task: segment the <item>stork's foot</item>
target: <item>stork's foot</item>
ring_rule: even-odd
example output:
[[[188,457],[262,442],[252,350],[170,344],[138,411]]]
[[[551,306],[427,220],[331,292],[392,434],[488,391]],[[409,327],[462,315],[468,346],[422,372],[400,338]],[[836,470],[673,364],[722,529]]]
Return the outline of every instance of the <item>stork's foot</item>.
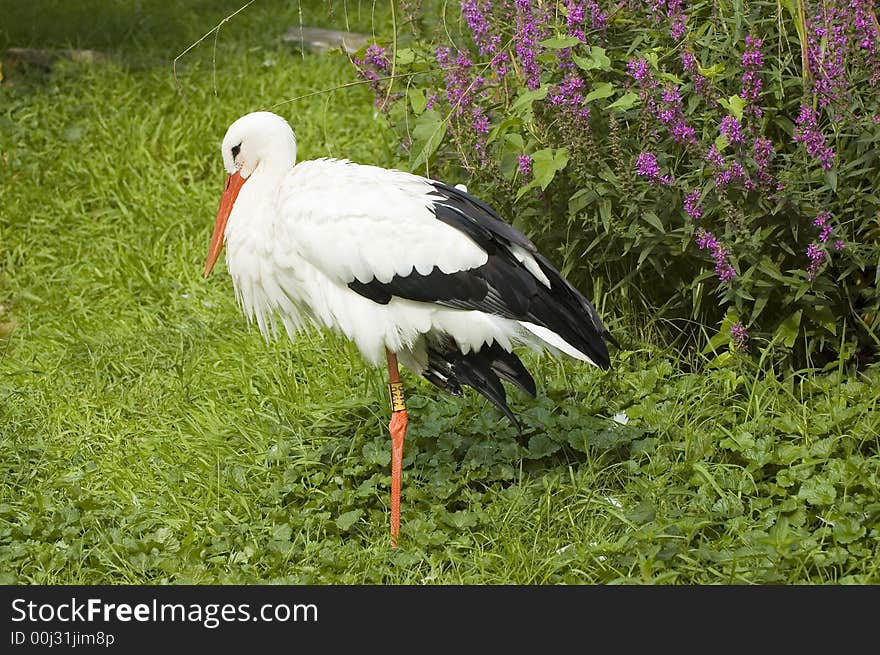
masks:
[[[389,429],[392,441],[392,455],[391,462],[392,466],[391,485],[391,547],[396,549],[400,526],[401,483],[403,450],[408,418],[406,410],[393,411]]]

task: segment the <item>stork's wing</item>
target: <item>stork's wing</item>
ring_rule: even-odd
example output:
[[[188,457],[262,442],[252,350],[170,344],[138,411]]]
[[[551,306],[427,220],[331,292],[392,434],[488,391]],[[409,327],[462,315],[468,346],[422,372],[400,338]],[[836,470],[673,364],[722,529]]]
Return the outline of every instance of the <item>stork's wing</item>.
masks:
[[[424,178],[398,171],[355,164],[342,160],[320,159],[299,163],[284,182],[282,204],[283,222],[281,228],[299,253],[328,277],[344,285],[356,280],[363,283],[386,282],[413,274],[429,275],[435,268],[444,273],[452,273],[486,264],[487,253],[467,235],[437,220],[431,210],[432,200],[429,195],[433,188]]]
[[[525,236],[501,219],[490,207],[464,192],[441,183],[400,172],[328,160],[297,165],[295,171],[306,164],[335,168],[334,175],[344,186],[334,194],[312,190],[314,183],[300,185],[310,191],[294,192],[288,201],[297,208],[290,211],[297,234],[293,235],[306,258],[326,274],[377,303],[387,304],[393,296],[455,308],[482,311],[522,322],[524,326],[551,343],[560,339],[568,346],[602,368],[609,367],[609,355],[603,339],[612,340],[591,303],[573,288]],[[331,178],[330,171],[325,171],[324,181]]]

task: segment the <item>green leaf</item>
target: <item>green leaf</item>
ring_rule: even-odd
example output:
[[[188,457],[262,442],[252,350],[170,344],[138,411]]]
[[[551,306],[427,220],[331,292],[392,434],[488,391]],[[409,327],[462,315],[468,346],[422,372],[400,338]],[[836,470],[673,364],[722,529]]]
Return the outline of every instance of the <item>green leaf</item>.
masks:
[[[825,172],[825,181],[828,186],[832,191],[837,192],[837,184],[838,178],[836,169],[830,169]]]
[[[719,134],[719,136],[715,138],[714,144],[719,152],[723,151],[729,144],[728,138],[723,134]]]
[[[711,78],[716,77],[720,75],[724,72],[725,68],[723,64],[717,63],[712,66],[708,68],[703,68],[698,61],[697,65],[697,69],[700,74],[706,77]]]
[[[766,275],[779,282],[786,283],[786,279],[781,272],[777,264],[771,260],[768,256],[764,256],[758,263],[758,269]]]
[[[827,330],[833,335],[837,336],[837,322],[835,314],[830,307],[824,305],[807,307],[806,312],[809,318],[816,323],[820,325]]]
[[[781,339],[785,346],[791,348],[794,344],[798,335],[802,312],[800,309],[787,317],[780,325],[774,338]]]
[[[529,189],[540,186],[543,191],[551,183],[557,172],[563,170],[567,164],[569,157],[567,148],[562,148],[555,150],[551,148],[547,148],[539,151],[532,154],[533,170],[533,180],[527,185],[519,189],[517,196],[517,200]]]
[[[531,106],[532,102],[543,99],[547,96],[550,86],[549,84],[545,84],[538,88],[539,89],[523,91],[511,105],[509,109],[510,112],[516,112],[523,109],[531,110]]]
[[[540,45],[549,49],[559,49],[570,48],[578,45],[582,42],[577,37],[569,36],[557,36],[539,42]]]
[[[746,105],[746,101],[738,95],[731,95],[727,99],[719,98],[719,103],[733,115],[736,119],[741,121],[743,117],[743,111]]]
[[[716,352],[720,347],[731,341],[730,329],[732,325],[740,320],[736,312],[730,308],[722,321],[718,332],[709,341],[702,351],[702,354],[708,354],[712,352]]]
[[[835,487],[827,479],[820,477],[813,477],[804,481],[801,486],[797,495],[811,505],[829,505],[833,503],[836,498],[837,494]]]
[[[600,70],[611,71],[611,61],[606,55],[606,49],[598,47],[590,47],[588,57],[583,57],[576,54],[572,54],[572,59],[577,66],[583,70],[587,71],[599,69]]]
[[[540,459],[554,453],[560,449],[560,445],[552,440],[544,434],[538,434],[530,438],[528,446],[528,456],[532,459]]]
[[[363,514],[363,510],[359,509],[354,509],[341,514],[336,520],[336,524],[340,531],[345,532],[349,530],[360,518]]]
[[[495,125],[490,132],[487,143],[492,143],[502,136],[507,134],[508,130],[514,127],[520,127],[523,122],[521,118],[517,116],[509,116]]]
[[[505,135],[505,139],[506,143],[513,147],[517,152],[523,152],[525,149],[525,145],[523,137],[517,133],[510,133]]]
[[[424,112],[417,120],[413,132],[413,150],[414,158],[410,166],[414,170],[425,164],[437,149],[445,136],[446,130],[446,124],[439,112],[432,109]]]
[[[614,102],[607,106],[608,109],[615,109],[621,111],[625,111],[631,108],[639,99],[638,94],[630,92],[626,94]]]
[[[663,225],[657,214],[650,210],[642,213],[642,218],[648,223],[656,229],[659,233],[663,233],[664,231]]]
[[[407,93],[413,112],[418,115],[424,111],[427,105],[427,98],[423,89],[418,87],[411,87],[407,92]]]
[[[397,64],[405,66],[413,63],[415,59],[415,52],[410,48],[397,49],[396,53],[395,60]]]
[[[865,526],[857,519],[853,517],[845,517],[836,521],[835,520],[833,532],[836,539],[839,543],[847,544],[862,538],[866,532]]]
[[[617,89],[613,84],[607,82],[603,82],[594,86],[593,90],[585,96],[584,102],[588,103],[596,99],[609,97],[615,93]]]

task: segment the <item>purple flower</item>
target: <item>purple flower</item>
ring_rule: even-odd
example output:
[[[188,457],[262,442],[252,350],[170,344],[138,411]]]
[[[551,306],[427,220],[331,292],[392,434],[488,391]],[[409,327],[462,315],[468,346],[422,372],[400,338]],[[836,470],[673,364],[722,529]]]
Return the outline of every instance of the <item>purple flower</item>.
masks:
[[[661,97],[663,104],[657,108],[656,116],[667,128],[670,135],[676,143],[685,145],[697,143],[694,129],[687,125],[683,109],[681,96],[677,87],[668,87],[662,92]]]
[[[880,83],[880,24],[877,20],[874,0],[850,0],[849,5],[854,31],[854,41],[857,47],[856,53],[858,58],[862,59],[871,74],[870,81],[874,86]]]
[[[591,26],[593,30],[603,31],[606,29],[607,17],[607,13],[603,11],[595,0],[585,0],[583,3],[578,0],[564,0],[564,4],[567,8],[566,27],[567,25],[569,35],[574,36],[582,41],[586,40],[583,26],[586,19],[586,13],[589,9]]]
[[[707,151],[706,160],[714,167],[714,180],[716,187],[722,188],[733,182],[740,181],[745,189],[754,189],[756,185],[739,162],[735,161],[728,163],[726,159],[720,153],[714,145],[711,145]]]
[[[586,4],[582,3],[577,0],[564,0],[564,3],[567,8],[566,24],[570,35],[575,37],[582,41],[586,40],[582,26],[586,16]]]
[[[586,0],[586,7],[590,10],[592,27],[594,30],[603,31],[606,29],[607,20],[608,16],[606,12],[601,9],[596,0]]]
[[[508,54],[500,49],[499,51],[495,53],[491,60],[490,64],[497,77],[504,77],[509,71],[508,64],[510,60]]]
[[[491,39],[491,25],[486,15],[491,11],[491,4],[490,0],[461,0],[461,11],[473,35],[474,41],[478,47],[480,55],[485,55],[496,51],[498,42]]]
[[[832,160],[835,156],[835,152],[825,145],[825,140],[824,136],[817,126],[817,112],[807,105],[802,105],[797,119],[793,137],[796,142],[800,142],[804,146],[811,157],[819,160],[823,169],[830,169],[832,165]]]
[[[372,66],[379,71],[387,74],[390,70],[390,60],[389,60],[385,49],[377,45],[373,44],[366,48],[364,62]]]
[[[475,106],[472,115],[472,127],[474,131],[480,134],[488,134],[489,130],[489,118],[485,115],[482,107]]]
[[[684,35],[686,31],[686,16],[682,8],[683,0],[645,0],[646,9],[657,23],[668,21],[670,28],[670,34],[674,40],[680,40]]]
[[[467,53],[463,51],[458,51],[456,58],[452,61],[450,47],[441,46],[436,49],[436,60],[445,74],[446,88],[446,95],[452,109],[456,116],[462,116],[469,112],[474,102],[474,96],[482,88],[484,80],[478,77],[472,81],[470,75],[470,69],[474,64]]]
[[[701,228],[697,231],[696,238],[697,244],[700,250],[709,249],[715,262],[715,271],[719,278],[723,282],[728,282],[737,275],[735,270],[728,260],[730,251],[720,243],[712,233]]]
[[[656,155],[650,152],[644,152],[639,154],[636,164],[636,170],[637,174],[648,179],[651,184],[663,183],[667,185],[672,184],[673,180],[670,175],[660,175],[660,170]]]
[[[708,100],[713,107],[718,103],[711,95],[709,79],[699,72],[698,63],[695,55],[689,50],[682,51],[682,65],[685,71],[689,73],[692,77],[695,90]]]
[[[711,163],[717,167],[723,166],[725,165],[725,161],[723,157],[719,152],[714,144],[709,147],[706,157],[706,160]]]
[[[637,82],[640,98],[659,121],[664,125],[675,142],[685,145],[695,145],[697,141],[694,129],[687,124],[684,114],[681,95],[678,87],[665,87],[660,94],[660,103],[653,96],[658,85],[651,72],[646,59],[630,60],[627,64],[627,70],[631,77]]]
[[[530,178],[532,173],[532,158],[527,154],[523,153],[518,156],[518,169],[520,174],[525,178]]]
[[[720,126],[720,133],[725,136],[730,144],[740,144],[745,142],[745,138],[743,134],[742,128],[738,120],[733,115],[727,115],[722,120]]]
[[[805,18],[807,33],[807,64],[812,82],[812,91],[818,98],[819,106],[826,106],[841,99],[845,94],[848,85],[846,67],[846,56],[849,49],[849,36],[847,27],[851,19],[849,6],[840,0],[830,0],[818,4],[815,14]]]
[[[516,53],[525,77],[526,85],[533,90],[540,87],[540,68],[537,60],[538,48],[538,28],[532,8],[530,0],[515,0],[516,15],[514,40]]]
[[[819,269],[825,260],[826,254],[819,244],[814,243],[809,245],[806,252],[809,262],[807,269],[808,280],[813,281]]]
[[[844,249],[845,245],[844,241],[840,240],[836,240],[834,246],[836,251],[840,251]]]
[[[753,148],[754,160],[757,167],[757,175],[760,182],[766,187],[771,187],[773,178],[770,172],[770,164],[774,154],[774,150],[772,141],[756,136]]]
[[[358,76],[367,81],[370,88],[376,96],[375,105],[384,111],[387,109],[385,87],[381,79],[390,73],[391,65],[385,49],[377,45],[373,44],[367,47],[363,59],[355,57],[351,60],[358,72]]]
[[[701,193],[699,189],[694,189],[685,196],[684,203],[685,212],[694,219],[700,219],[702,216],[702,208],[699,202]]]
[[[633,79],[637,82],[640,89],[640,96],[643,101],[646,98],[649,90],[657,86],[656,82],[653,78],[648,61],[643,58],[636,60],[629,60],[626,67],[628,72]]]
[[[748,333],[744,327],[740,322],[736,322],[731,325],[729,332],[731,336],[731,340],[736,350],[743,351],[747,349],[747,341],[749,337]]]
[[[555,87],[551,92],[548,99],[550,105],[562,108],[563,114],[574,121],[579,128],[587,129],[590,111],[586,104],[583,92],[584,83],[577,73],[568,73],[562,83]]]
[[[637,167],[637,173],[641,176],[645,177],[652,181],[656,181],[659,177],[660,171],[656,156],[650,152],[644,152],[638,155],[636,167]]]
[[[830,223],[831,211],[824,211],[816,216],[813,222],[814,226],[820,229],[819,240],[822,244],[827,242],[833,232],[834,228]]]
[[[748,35],[745,40],[746,46],[742,59],[743,74],[741,80],[741,89],[740,96],[747,104],[744,110],[745,113],[760,117],[763,112],[757,103],[762,89],[762,81],[759,71],[763,63],[763,57],[761,53],[762,40]]]
[[[686,32],[686,16],[682,8],[682,0],[667,0],[667,16],[670,22],[670,34],[674,40],[681,40]]]

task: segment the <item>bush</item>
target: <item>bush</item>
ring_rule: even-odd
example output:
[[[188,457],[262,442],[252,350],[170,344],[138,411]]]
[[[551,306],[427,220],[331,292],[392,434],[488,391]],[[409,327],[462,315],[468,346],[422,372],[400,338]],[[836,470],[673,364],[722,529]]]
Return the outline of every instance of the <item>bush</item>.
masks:
[[[873,190],[880,187],[880,37],[873,0],[683,4],[679,0],[609,3],[596,0],[557,2],[462,0],[460,14],[371,45],[353,61],[377,93],[376,105],[399,131],[413,171],[470,179],[469,185],[538,242],[586,292],[626,313],[635,329],[650,329],[681,345],[748,350],[756,342],[788,347],[800,362],[869,353],[877,345],[880,203]]]

